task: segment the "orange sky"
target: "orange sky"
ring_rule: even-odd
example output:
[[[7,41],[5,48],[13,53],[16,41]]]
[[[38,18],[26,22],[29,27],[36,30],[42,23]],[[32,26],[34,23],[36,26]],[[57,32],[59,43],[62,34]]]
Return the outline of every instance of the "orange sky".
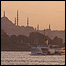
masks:
[[[17,9],[19,13],[19,25],[22,26],[20,25],[25,26],[26,26],[27,22],[27,17],[29,17],[29,25],[35,27],[33,28],[37,27],[38,23],[39,25],[39,29],[44,30],[42,29],[47,29],[50,23],[51,27],[51,29],[54,30],[65,30],[65,1],[1,1],[1,17],[3,17],[3,13],[5,9],[6,16],[12,21],[13,21],[14,24],[15,18],[16,16],[17,18]]]

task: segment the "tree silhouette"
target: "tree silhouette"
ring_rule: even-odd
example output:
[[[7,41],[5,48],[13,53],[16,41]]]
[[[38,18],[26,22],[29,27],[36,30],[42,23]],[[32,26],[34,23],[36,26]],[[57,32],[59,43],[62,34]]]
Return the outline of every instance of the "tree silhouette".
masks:
[[[23,43],[28,43],[29,42],[29,38],[28,37],[23,35],[21,35],[17,36],[17,38],[18,42]]]
[[[43,36],[45,35],[38,33],[40,32],[31,32],[29,36],[29,37],[22,35],[17,35],[19,36],[13,35],[12,35],[9,37],[2,29],[1,32],[1,50],[12,50],[10,51],[14,50],[12,51],[16,50],[17,52],[17,50],[21,51],[25,50],[24,51],[30,50],[31,46],[35,46],[39,45],[43,46],[44,44],[44,39],[48,39],[49,44],[52,45],[59,45],[60,47],[64,47],[65,46],[65,42],[63,45],[63,40],[62,39],[57,37],[56,35],[52,41],[48,36]],[[29,47],[29,45],[30,45],[30,46]]]
[[[11,35],[10,38],[10,43],[12,44],[16,44],[17,42],[17,36],[15,35]]]
[[[55,44],[61,46],[63,45],[63,40],[62,39],[57,37],[56,35],[53,40],[53,44]]]
[[[6,49],[8,49],[9,43],[9,37],[2,29],[1,32],[1,50]]]
[[[30,42],[30,44],[32,45],[36,44],[35,45],[37,44],[38,45],[43,45],[44,43],[44,36],[41,34],[37,32],[32,32],[32,34],[31,32],[29,36]]]

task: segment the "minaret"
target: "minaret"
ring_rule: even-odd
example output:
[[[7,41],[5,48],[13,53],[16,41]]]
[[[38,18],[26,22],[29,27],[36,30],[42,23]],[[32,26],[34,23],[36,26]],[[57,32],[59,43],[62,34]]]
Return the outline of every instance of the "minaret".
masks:
[[[15,19],[15,26],[16,24],[16,17]]]
[[[37,26],[37,30],[39,30],[39,23]]]
[[[50,23],[49,25],[49,31],[50,29]]]
[[[44,30],[44,37],[45,35],[45,28]]]
[[[38,31],[39,29],[39,23],[38,25]]]
[[[29,26],[29,18],[27,16],[27,26]]]
[[[36,32],[36,27],[35,30]]]
[[[5,16],[5,10],[4,12],[4,18]]]
[[[18,25],[18,9],[17,11],[17,27]]]
[[[51,31],[50,26],[50,25],[49,23],[49,34],[48,34],[50,38]]]

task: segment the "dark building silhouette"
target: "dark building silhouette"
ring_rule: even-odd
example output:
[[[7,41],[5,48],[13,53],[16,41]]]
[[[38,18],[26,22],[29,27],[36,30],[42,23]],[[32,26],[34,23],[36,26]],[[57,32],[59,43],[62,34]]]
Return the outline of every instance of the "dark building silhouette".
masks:
[[[45,35],[46,36],[47,36],[51,39],[53,40],[56,35],[58,38],[62,38],[63,39],[63,43],[65,43],[65,30],[51,30],[50,28],[50,24],[48,29],[46,29],[44,30],[46,31],[41,30],[37,31],[42,34],[44,34],[45,31]]]
[[[24,27],[26,26],[19,26],[18,23],[18,10],[17,13],[17,22],[15,17],[15,23],[13,25],[13,22],[6,17],[3,16],[1,19],[1,29],[5,31],[7,34],[7,35],[11,36],[12,35],[17,35],[15,36],[22,35],[29,36],[30,32],[34,32],[35,31],[33,27],[32,26],[26,27],[28,26]],[[16,24],[16,25],[15,26],[15,24]],[[18,26],[18,27],[17,28],[17,26]]]

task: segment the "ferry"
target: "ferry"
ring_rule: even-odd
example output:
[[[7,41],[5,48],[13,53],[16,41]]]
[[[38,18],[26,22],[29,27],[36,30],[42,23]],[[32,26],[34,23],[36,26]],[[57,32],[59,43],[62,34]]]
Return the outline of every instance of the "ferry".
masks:
[[[45,54],[43,55],[51,54],[55,54],[55,49],[51,48],[50,47],[48,44],[48,40],[46,39],[44,46],[31,47],[31,54]]]
[[[42,54],[47,55],[54,55],[56,53],[57,54],[61,54],[58,52],[56,52],[56,50],[51,48],[47,46],[38,46],[36,47],[32,47],[31,50],[31,54],[40,54],[44,55]]]
[[[60,49],[56,48],[55,50],[54,46],[52,49],[48,44],[48,40],[46,39],[44,46],[31,47],[31,54],[35,54],[48,55],[65,55],[65,49],[59,48]]]

